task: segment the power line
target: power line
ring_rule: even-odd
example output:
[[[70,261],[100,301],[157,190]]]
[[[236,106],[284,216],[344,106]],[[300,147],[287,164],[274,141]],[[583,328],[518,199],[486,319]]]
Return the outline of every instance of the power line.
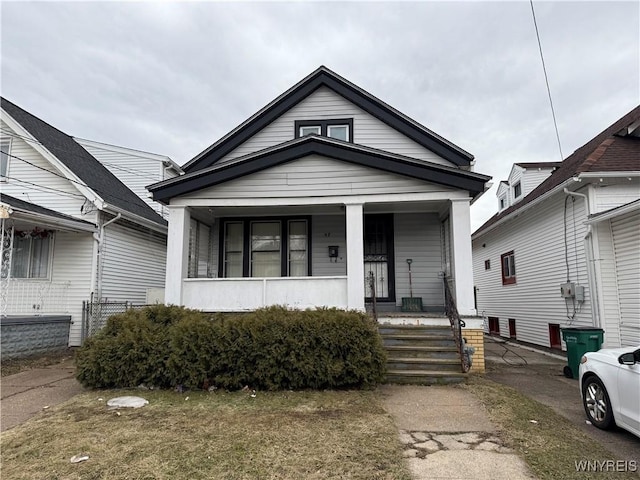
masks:
[[[84,183],[69,178],[65,176],[40,166],[33,163],[20,157],[4,152],[8,157],[14,158],[30,165],[35,168],[42,170],[58,177],[92,190],[93,190],[99,194],[105,194],[106,192],[102,191],[99,189],[89,186]],[[132,202],[132,199],[125,199],[116,195],[112,193],[108,193],[112,197],[128,203],[133,203],[141,207],[146,207],[151,208],[148,204],[144,203]],[[138,196],[131,192],[135,199],[140,200]],[[31,182],[26,182],[22,181],[25,183],[29,183]],[[10,178],[9,176],[4,178]]]
[[[534,10],[533,0],[530,1],[534,25],[536,33],[539,50],[543,68],[544,76],[550,104],[553,120],[554,125],[559,149],[560,157],[560,161],[564,160],[556,118],[554,107],[553,105],[551,93],[543,54],[540,38]]]
[[[85,198],[84,195],[79,194],[75,194],[51,187],[46,186],[27,181],[16,178],[15,177],[5,176],[4,178],[36,187],[41,191],[45,191],[44,189],[48,190],[61,195],[72,197],[81,198]]]

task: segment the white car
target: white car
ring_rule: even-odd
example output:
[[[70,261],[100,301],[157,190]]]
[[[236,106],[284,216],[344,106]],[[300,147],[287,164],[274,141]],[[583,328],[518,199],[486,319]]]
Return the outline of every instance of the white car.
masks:
[[[582,356],[579,369],[580,390],[585,411],[590,422],[595,426],[602,429],[607,429],[616,425],[640,437],[640,346],[635,347],[603,349],[596,352],[589,352]]]

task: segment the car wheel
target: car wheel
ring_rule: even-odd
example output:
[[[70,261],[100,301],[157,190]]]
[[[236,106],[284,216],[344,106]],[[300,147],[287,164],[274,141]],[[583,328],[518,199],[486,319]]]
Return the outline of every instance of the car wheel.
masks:
[[[586,414],[588,418],[594,426],[603,429],[611,428],[614,424],[613,414],[609,396],[601,380],[595,376],[591,376],[584,380],[583,387],[583,403]]]

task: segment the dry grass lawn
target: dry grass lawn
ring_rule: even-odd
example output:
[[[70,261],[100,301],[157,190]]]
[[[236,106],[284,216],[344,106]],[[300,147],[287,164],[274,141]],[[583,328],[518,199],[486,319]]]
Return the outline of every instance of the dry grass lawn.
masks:
[[[1,477],[9,479],[226,479],[410,479],[403,463],[395,425],[383,410],[374,391],[287,392],[266,393],[258,392],[254,399],[249,392],[192,392],[183,394],[157,391],[94,391],[76,397],[1,435]],[[107,410],[106,400],[121,395],[139,395],[149,400],[150,404],[140,409]],[[87,454],[90,460],[75,465],[70,462],[71,456]]]
[[[534,474],[541,480],[585,480],[589,479],[610,480],[638,479],[637,473],[629,472],[577,472],[575,462],[587,460],[617,460],[612,454],[575,427],[570,421],[556,413],[550,408],[521,394],[513,389],[475,375],[467,387],[486,405],[491,421],[500,429],[501,435],[507,442],[526,462]],[[539,423],[531,423],[532,418]]]

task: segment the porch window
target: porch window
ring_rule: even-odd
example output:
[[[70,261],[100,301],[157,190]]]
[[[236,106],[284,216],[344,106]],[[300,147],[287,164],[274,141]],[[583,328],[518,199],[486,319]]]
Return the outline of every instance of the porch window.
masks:
[[[274,222],[253,222],[251,226],[251,277],[279,277],[281,272],[281,239],[280,222],[276,221]]]
[[[310,271],[309,238],[309,218],[254,218],[252,219],[230,219],[222,222],[224,232],[221,236],[221,254],[220,276],[227,278],[248,277],[269,277],[308,276]]]
[[[53,233],[49,231],[35,230],[31,232],[22,232],[16,231],[14,235],[11,262],[11,277],[23,279],[47,279],[49,276],[49,267],[53,242]]]
[[[190,227],[188,261],[188,278],[204,278],[211,277],[210,258],[211,260],[210,235],[210,228],[208,225],[191,218]]]
[[[7,181],[9,162],[9,155],[11,144],[11,138],[2,138],[0,141],[0,181],[5,182]]]
[[[225,225],[224,244],[225,248],[224,255],[224,277],[242,277],[243,267],[243,222],[227,222]]]
[[[502,281],[503,285],[514,284],[516,283],[516,279],[515,260],[514,251],[511,251],[501,255],[502,269]]]
[[[307,276],[308,269],[307,248],[308,241],[307,224],[306,220],[289,220],[288,227],[289,236],[288,240],[289,256],[288,260],[289,272],[289,276]]]

